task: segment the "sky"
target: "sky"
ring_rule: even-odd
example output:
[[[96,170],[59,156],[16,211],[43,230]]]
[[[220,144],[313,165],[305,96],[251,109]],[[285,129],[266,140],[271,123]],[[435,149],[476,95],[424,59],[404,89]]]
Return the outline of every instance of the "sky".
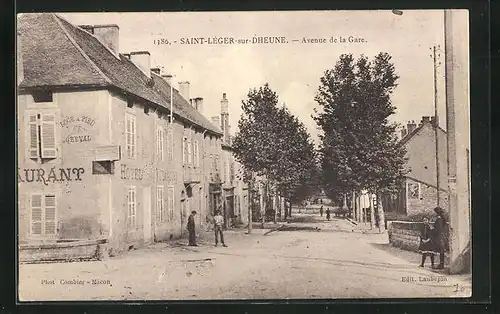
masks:
[[[416,11],[404,11],[403,15],[396,15],[389,11],[303,11],[233,12],[173,12],[151,13],[65,13],[59,14],[74,24],[117,24],[120,29],[119,51],[123,53],[145,50],[151,52],[151,67],[160,67],[164,73],[174,75],[174,82],[190,81],[190,97],[204,97],[203,114],[208,117],[220,115],[220,100],[225,92],[229,101],[230,122],[232,134],[236,131],[238,120],[241,114],[241,101],[246,99],[249,89],[261,86],[267,82],[278,95],[280,104],[285,104],[306,126],[313,139],[317,141],[318,128],[311,116],[317,105],[314,99],[325,70],[333,68],[340,55],[344,53],[351,53],[356,56],[363,54],[371,59],[380,52],[387,52],[392,56],[396,72],[400,78],[391,100],[397,108],[390,121],[405,123],[412,119],[418,124],[422,116],[432,116],[434,112],[434,80],[431,47],[439,45],[437,76],[438,111],[441,127],[445,128],[444,67],[444,14],[442,10],[420,10]],[[250,39],[261,36],[284,36],[289,43],[281,44],[188,45],[179,43],[181,38],[214,36],[241,39]],[[363,39],[365,43],[300,43],[305,38],[346,38],[350,36]],[[172,45],[156,45],[154,40],[167,38]]]

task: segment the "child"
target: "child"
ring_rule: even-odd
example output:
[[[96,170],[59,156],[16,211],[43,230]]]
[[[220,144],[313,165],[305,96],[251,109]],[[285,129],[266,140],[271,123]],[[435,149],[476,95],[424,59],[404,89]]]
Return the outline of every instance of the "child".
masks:
[[[432,229],[427,218],[423,218],[423,226],[421,231],[420,240],[419,250],[422,254],[422,258],[421,262],[420,267],[424,267],[425,261],[427,256],[430,256],[432,268],[434,268],[434,256],[432,240]]]

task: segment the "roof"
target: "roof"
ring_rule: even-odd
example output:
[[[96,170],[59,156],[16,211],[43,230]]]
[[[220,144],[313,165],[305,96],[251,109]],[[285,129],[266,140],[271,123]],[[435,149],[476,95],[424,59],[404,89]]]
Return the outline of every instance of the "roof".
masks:
[[[428,123],[422,123],[411,132],[407,134],[399,141],[399,145],[403,145],[405,144],[418,133],[420,132],[420,130],[425,126],[423,125],[428,125],[432,127],[432,125],[431,124],[427,122]],[[440,127],[439,128],[440,130],[446,134],[446,131]]]
[[[21,15],[18,19],[18,29],[20,33],[24,78],[20,84],[19,88],[44,87],[56,87],[87,86],[105,88],[115,87],[126,93],[132,94],[146,101],[170,111],[170,85],[162,78],[152,73],[150,78],[146,75],[129,59],[122,54],[117,57],[94,36],[81,28],[74,25],[54,13],[32,13]],[[183,98],[175,88],[173,99],[174,99],[173,114],[217,135],[222,135],[221,130],[214,125]]]

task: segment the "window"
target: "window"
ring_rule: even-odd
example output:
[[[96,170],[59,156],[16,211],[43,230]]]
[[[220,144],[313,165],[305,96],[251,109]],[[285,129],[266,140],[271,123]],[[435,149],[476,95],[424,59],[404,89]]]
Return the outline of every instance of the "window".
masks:
[[[173,135],[173,131],[171,127],[169,127],[167,133],[167,150],[168,160],[172,161],[173,159],[173,152],[174,146]]]
[[[128,212],[127,218],[128,226],[131,227],[135,227],[136,225],[136,190],[135,186],[130,186],[128,187],[127,200],[127,207],[128,209],[127,214]]]
[[[174,187],[169,185],[167,195],[167,201],[168,203],[167,207],[168,213],[168,217],[170,221],[173,221],[174,217],[174,195]]]
[[[420,184],[418,183],[408,183],[408,198],[411,199],[419,199],[420,197]]]
[[[28,157],[33,158],[52,159],[57,157],[56,140],[56,115],[53,113],[47,113],[41,114],[28,114],[29,122],[29,134]]]
[[[195,140],[193,144],[193,149],[194,163],[193,161],[194,167],[199,167],[200,163],[199,162],[199,144],[198,140]]]
[[[192,146],[192,142],[190,136],[187,141],[187,163],[190,165],[192,165],[193,161]]]
[[[165,145],[164,131],[162,128],[158,128],[157,131],[157,152],[159,162],[164,160],[164,143]]]
[[[165,206],[164,201],[165,203],[164,194],[164,187],[162,186],[158,186],[157,189],[157,220],[158,222],[162,222],[165,221]]]
[[[31,234],[36,235],[56,235],[56,198],[55,194],[43,194],[37,193],[31,195]]]
[[[187,158],[188,154],[187,149],[187,137],[183,137],[182,146],[182,156],[183,164],[187,164]]]
[[[50,91],[37,91],[32,94],[33,98],[35,103],[48,102],[53,102],[53,93]]]
[[[92,161],[92,173],[95,174],[114,174],[114,161]]]
[[[126,116],[126,149],[128,158],[133,159],[135,159],[136,155],[136,118],[134,115],[127,113]]]

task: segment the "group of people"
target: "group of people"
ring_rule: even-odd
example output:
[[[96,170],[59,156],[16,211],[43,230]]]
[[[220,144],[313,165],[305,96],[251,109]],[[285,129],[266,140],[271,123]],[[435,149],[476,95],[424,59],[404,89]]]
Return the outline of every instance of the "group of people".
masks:
[[[446,234],[445,236],[446,221],[443,209],[437,206],[434,210],[437,215],[437,218],[432,226],[427,218],[423,218],[423,226],[421,231],[420,240],[419,250],[422,254],[422,257],[420,267],[424,267],[427,256],[429,256],[431,261],[431,267],[434,268],[434,254],[439,254],[439,264],[437,269],[444,269],[444,254],[446,243]]]
[[[216,211],[211,223],[213,223],[214,227],[215,235],[215,246],[218,246],[219,238],[223,247],[227,247],[224,241],[223,229],[223,225],[224,219],[221,213],[220,209]],[[189,246],[198,246],[196,242],[196,234],[195,217],[197,212],[193,210],[188,218],[187,228],[189,235]]]
[[[331,215],[330,209],[328,206],[325,213],[326,213],[326,216],[327,220],[330,220],[330,216],[331,218],[330,213]],[[320,209],[320,214],[322,218],[323,216],[323,206],[321,206]]]

